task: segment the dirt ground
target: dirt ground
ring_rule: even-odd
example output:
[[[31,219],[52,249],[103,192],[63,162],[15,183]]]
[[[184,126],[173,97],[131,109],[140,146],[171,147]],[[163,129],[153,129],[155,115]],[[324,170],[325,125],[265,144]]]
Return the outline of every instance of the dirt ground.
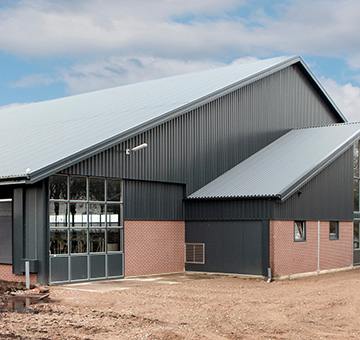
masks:
[[[127,280],[51,287],[52,302],[32,306],[32,312],[26,313],[5,312],[0,314],[0,338],[63,339],[260,339],[360,339],[360,270],[345,272],[289,281],[277,281],[269,284],[260,280],[204,275],[178,275],[158,277],[136,280]]]

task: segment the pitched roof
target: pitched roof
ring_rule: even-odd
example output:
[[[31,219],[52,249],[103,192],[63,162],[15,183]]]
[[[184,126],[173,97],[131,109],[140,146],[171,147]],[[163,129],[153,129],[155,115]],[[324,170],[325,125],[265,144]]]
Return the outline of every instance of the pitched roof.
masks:
[[[360,135],[360,123],[352,123],[350,124],[340,124],[322,127],[296,129],[292,130],[248,158],[192,194],[187,198],[194,199],[233,198],[277,197],[284,200],[334,160],[339,154],[347,149]]]
[[[229,66],[200,72],[143,82],[99,91],[0,110],[0,118],[2,122],[0,129],[0,179],[27,178],[31,181],[36,181],[120,142],[133,135],[233,90],[296,63],[301,63],[312,78],[312,75],[300,57],[279,57],[249,63]],[[345,119],[314,78],[315,82],[342,119]]]

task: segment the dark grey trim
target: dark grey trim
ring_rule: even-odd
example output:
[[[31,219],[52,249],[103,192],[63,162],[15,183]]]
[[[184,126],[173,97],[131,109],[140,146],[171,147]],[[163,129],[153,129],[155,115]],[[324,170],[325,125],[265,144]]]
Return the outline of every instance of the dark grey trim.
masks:
[[[268,220],[263,220],[262,223],[263,230],[262,233],[262,273],[263,277],[268,275],[268,269],[270,266],[270,221]]]
[[[13,274],[23,274],[23,262],[22,260],[24,256],[24,190],[21,186],[20,188],[14,188],[13,193],[13,241],[12,239],[13,245]]]

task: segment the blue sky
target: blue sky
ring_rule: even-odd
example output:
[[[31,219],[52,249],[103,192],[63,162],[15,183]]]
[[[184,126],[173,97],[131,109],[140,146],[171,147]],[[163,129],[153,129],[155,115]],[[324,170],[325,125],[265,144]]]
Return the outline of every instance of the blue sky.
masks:
[[[0,106],[44,100],[148,79],[220,66],[253,58],[264,58],[282,55],[301,55],[343,111],[353,120],[360,120],[360,42],[358,35],[360,24],[358,17],[360,10],[360,0],[284,0],[280,1],[254,0],[199,0],[195,1],[165,0],[150,1],[142,0],[123,1],[119,0],[79,0],[75,1],[65,0],[0,0]]]

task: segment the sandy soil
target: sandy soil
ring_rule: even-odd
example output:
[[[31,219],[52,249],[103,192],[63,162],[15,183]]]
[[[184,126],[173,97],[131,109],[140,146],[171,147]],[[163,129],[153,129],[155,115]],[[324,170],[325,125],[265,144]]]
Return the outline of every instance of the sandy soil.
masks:
[[[0,338],[67,339],[253,339],[261,338],[276,339],[360,339],[360,270],[346,272],[290,281],[280,281],[269,284],[262,281],[230,277],[210,276],[170,276],[148,281],[129,281],[60,287],[51,287],[52,303],[33,306],[33,313],[22,314],[9,312],[0,314]]]

